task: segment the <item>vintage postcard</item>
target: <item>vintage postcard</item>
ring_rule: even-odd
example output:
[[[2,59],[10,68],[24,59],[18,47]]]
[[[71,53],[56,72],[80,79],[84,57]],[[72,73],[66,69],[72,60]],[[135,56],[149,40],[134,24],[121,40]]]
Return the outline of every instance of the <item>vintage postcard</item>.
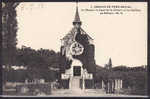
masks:
[[[76,2],[2,2],[2,35],[3,39],[2,46],[2,57],[3,61],[2,68],[2,80],[3,86],[2,96],[6,97],[13,96],[25,96],[23,97],[32,96],[37,97],[41,96],[46,97],[115,97],[148,97],[147,89],[148,91],[147,80],[147,44],[148,26],[147,28],[148,20],[148,6],[147,2],[81,2]]]

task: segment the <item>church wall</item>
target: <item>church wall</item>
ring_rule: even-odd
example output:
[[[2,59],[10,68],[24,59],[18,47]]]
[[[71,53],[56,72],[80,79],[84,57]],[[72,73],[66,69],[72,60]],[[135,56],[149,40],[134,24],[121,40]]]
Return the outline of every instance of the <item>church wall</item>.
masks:
[[[67,59],[65,56],[61,56],[60,59],[60,64],[59,62],[60,69],[60,73],[65,73],[65,70],[70,68],[71,66],[72,61]]]
[[[85,47],[83,54],[82,54],[78,56],[72,56],[75,58],[81,60],[81,61],[83,64],[83,68],[86,68],[89,73],[95,73],[96,68],[95,64],[94,53],[94,45],[89,45]]]
[[[88,45],[87,51],[87,55],[86,60],[87,66],[86,67],[88,72],[91,73],[95,73],[96,69],[94,55],[94,45]]]
[[[96,83],[95,82],[95,86],[97,89],[101,89],[103,87],[102,80],[100,81]]]

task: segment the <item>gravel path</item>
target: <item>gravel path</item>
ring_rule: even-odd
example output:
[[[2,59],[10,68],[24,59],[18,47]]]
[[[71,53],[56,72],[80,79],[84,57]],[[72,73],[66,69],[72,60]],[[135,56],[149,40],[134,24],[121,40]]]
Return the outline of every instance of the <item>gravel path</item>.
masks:
[[[57,97],[87,97],[85,96],[92,97],[147,97],[147,96],[133,95],[129,95],[115,94],[107,94],[103,91],[105,90],[99,89],[87,89],[83,91],[83,90],[76,89],[72,90],[66,89],[61,89],[57,90],[53,90],[52,92],[52,95],[50,96],[54,97],[52,96]]]

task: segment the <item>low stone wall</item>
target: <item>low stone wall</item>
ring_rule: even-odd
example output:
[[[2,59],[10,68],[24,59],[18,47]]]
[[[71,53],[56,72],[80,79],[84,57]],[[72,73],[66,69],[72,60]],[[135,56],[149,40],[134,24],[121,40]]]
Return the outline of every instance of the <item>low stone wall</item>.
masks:
[[[50,95],[51,93],[51,87],[50,83],[46,83],[48,84],[30,84],[18,85],[16,86],[16,90],[17,94],[22,95],[39,95],[37,94]]]
[[[93,89],[94,87],[94,80],[91,80],[85,79],[85,89]]]
[[[69,79],[63,79],[65,80],[61,80],[60,83],[60,87],[65,89],[69,89]]]
[[[123,88],[119,90],[114,91],[118,94],[122,94],[129,95],[148,95],[147,90],[148,89],[145,89],[141,90],[137,89],[125,88],[127,89]]]

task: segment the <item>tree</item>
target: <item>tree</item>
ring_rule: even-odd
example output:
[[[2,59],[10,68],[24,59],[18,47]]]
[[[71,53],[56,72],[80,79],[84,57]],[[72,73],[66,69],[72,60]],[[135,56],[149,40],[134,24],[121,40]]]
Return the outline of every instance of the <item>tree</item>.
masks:
[[[16,47],[17,41],[16,37],[17,35],[16,36],[17,28],[16,13],[15,7],[16,8],[19,3],[17,2],[18,3],[14,2],[2,2],[2,42],[3,40],[2,45],[2,65],[5,65],[7,68],[6,72],[8,72],[9,72],[10,68],[10,66],[14,64],[15,58]],[[7,73],[5,73],[6,75],[5,75],[3,76],[3,82],[7,81],[7,75]],[[5,78],[4,76],[5,76],[6,76]]]
[[[41,49],[43,48],[36,50],[35,50],[29,47],[23,46],[21,47],[23,48],[17,48],[16,60],[16,64],[20,66],[24,66],[27,67],[27,78],[33,79],[34,78],[42,78],[42,77],[47,79],[54,80],[54,79],[56,75],[56,71],[50,70],[50,68],[59,68],[59,61],[60,53],[56,53],[55,51],[46,49]]]
[[[15,59],[15,53],[17,41],[16,37],[17,35],[16,36],[17,28],[16,13],[15,7],[16,8],[19,3],[11,2],[3,2],[2,5],[3,5],[2,10],[2,42],[3,40],[2,45],[2,50],[3,64],[7,66],[9,68],[13,63]]]

